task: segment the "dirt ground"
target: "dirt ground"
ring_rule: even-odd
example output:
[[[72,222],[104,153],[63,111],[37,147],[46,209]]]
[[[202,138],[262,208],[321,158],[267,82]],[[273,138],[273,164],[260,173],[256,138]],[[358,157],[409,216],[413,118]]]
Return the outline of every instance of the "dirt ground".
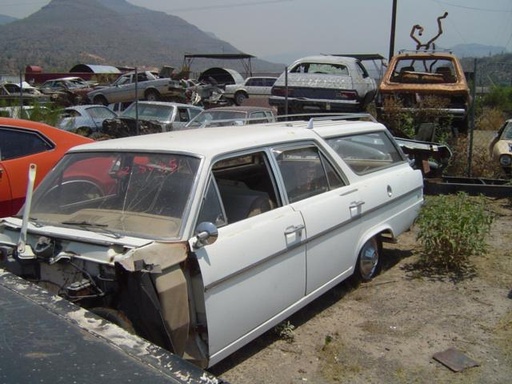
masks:
[[[489,204],[497,215],[489,241],[488,254],[474,258],[476,276],[457,283],[444,278],[419,277],[411,267],[417,259],[419,247],[416,241],[416,228],[400,236],[398,244],[385,244],[383,272],[371,282],[355,287],[342,283],[290,318],[288,329],[294,328],[289,339],[269,331],[209,371],[233,384],[248,383],[282,384],[303,383],[325,384],[336,383],[512,383],[512,207],[509,199],[490,200]],[[453,348],[479,365],[455,372],[433,359],[433,354]]]

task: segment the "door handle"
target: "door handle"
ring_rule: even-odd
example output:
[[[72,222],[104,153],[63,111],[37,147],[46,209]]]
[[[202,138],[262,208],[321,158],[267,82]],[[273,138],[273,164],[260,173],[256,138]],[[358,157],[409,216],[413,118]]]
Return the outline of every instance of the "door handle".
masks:
[[[356,208],[360,207],[366,203],[363,201],[355,201],[350,203],[349,208]]]
[[[298,224],[300,225],[294,225],[286,228],[284,233],[286,234],[284,235],[289,235],[294,233],[299,232],[303,230],[305,226],[302,224]]]

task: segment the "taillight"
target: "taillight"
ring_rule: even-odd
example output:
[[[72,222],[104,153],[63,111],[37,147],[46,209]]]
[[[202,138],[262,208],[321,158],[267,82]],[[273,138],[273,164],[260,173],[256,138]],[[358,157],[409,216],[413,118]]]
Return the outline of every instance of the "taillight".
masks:
[[[357,92],[353,91],[345,91],[341,90],[336,92],[336,97],[337,99],[348,100],[357,100],[358,96]]]
[[[288,93],[286,87],[274,86],[272,89],[272,95],[276,96],[280,96],[284,97],[287,96],[292,96],[293,94],[293,89],[288,88]]]

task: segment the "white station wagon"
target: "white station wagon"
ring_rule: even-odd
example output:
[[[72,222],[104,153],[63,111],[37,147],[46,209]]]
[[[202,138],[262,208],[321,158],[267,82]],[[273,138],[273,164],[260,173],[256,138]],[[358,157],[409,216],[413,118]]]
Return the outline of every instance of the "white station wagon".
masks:
[[[393,239],[411,226],[423,202],[423,183],[420,171],[413,170],[392,137],[383,125],[367,121],[312,121],[306,122],[287,122],[171,132],[95,142],[71,149],[35,191],[18,217],[10,217],[0,220],[0,248],[4,267],[86,308],[203,367],[212,366],[350,276],[355,275],[363,280],[370,280],[379,270],[382,242]]]

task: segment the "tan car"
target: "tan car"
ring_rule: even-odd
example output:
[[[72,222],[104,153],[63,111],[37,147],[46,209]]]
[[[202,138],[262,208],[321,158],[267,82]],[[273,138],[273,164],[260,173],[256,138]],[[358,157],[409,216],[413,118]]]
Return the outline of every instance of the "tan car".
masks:
[[[512,119],[508,119],[504,124],[497,133],[495,137],[491,142],[489,148],[491,157],[494,162],[498,162],[507,176],[510,177],[512,176]]]
[[[384,75],[378,91],[378,96],[376,100],[377,112],[380,118],[385,113],[386,99],[391,99],[399,101],[404,112],[414,112],[423,107],[425,99],[431,95],[446,100],[446,106],[441,107],[443,111],[452,118],[452,126],[463,132],[467,132],[468,122],[468,113],[470,102],[470,93],[463,69],[457,57],[447,52],[414,51],[403,53],[393,56]]]

